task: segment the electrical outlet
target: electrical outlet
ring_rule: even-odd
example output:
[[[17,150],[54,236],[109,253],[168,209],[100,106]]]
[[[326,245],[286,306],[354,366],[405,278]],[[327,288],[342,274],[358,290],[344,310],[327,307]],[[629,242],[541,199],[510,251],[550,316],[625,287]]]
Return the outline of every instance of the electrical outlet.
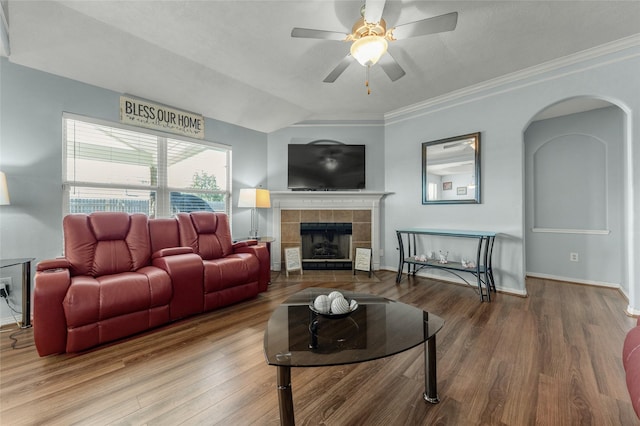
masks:
[[[12,282],[12,278],[10,277],[6,277],[4,278],[0,278],[0,296],[3,297],[8,297],[10,294],[10,289]]]
[[[571,252],[569,257],[570,261],[574,262],[578,262],[579,261],[579,257],[578,253],[574,252]]]

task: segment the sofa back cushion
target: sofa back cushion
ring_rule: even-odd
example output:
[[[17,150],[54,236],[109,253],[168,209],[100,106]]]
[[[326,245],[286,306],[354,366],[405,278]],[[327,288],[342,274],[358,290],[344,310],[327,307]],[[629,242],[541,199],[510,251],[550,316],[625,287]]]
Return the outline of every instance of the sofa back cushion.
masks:
[[[159,218],[155,219],[149,219],[149,228],[151,248],[151,254],[155,253],[160,250],[180,246],[180,240],[178,228],[178,221],[174,218]]]
[[[150,250],[147,215],[141,214],[130,214],[122,212],[97,212],[89,214],[72,214],[65,217],[63,221],[65,256],[71,263],[71,275],[88,275],[94,277],[132,271],[136,270],[149,264],[150,258]]]
[[[231,236],[227,214],[216,212],[198,211],[189,213],[178,213],[177,216],[179,226],[180,240],[180,245],[190,247],[205,260],[217,259],[228,256],[233,253]]]

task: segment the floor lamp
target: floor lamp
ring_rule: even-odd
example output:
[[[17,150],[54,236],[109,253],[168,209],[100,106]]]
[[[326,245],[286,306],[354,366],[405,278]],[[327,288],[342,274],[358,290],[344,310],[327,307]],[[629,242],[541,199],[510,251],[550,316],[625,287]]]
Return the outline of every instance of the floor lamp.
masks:
[[[258,208],[271,208],[269,190],[257,188],[246,188],[240,190],[238,205],[238,207],[244,207],[251,208],[251,223],[250,238],[258,238],[258,218],[256,210]]]
[[[10,198],[5,173],[0,171],[0,205],[10,205]]]

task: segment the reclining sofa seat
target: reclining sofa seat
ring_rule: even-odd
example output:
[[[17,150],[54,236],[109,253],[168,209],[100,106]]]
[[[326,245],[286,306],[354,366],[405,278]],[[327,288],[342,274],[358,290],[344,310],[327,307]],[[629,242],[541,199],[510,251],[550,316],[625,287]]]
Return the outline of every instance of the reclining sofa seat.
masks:
[[[63,219],[65,257],[38,262],[35,279],[34,300],[34,339],[39,356],[67,352],[76,352],[153,328],[169,322],[250,298],[267,289],[270,278],[270,261],[267,248],[254,241],[232,243],[227,215],[223,213],[197,212],[170,219],[148,219],[146,215],[115,212],[98,212],[90,214],[70,214]]]
[[[638,418],[640,418],[640,318],[638,318],[636,324],[627,334],[624,341],[622,354],[623,356],[623,366],[625,371],[627,388],[634,410]]]
[[[188,213],[180,213],[176,215],[179,227],[180,245],[192,248],[194,252],[201,257],[204,269],[203,281],[204,297],[204,310],[207,311],[241,301],[254,296],[260,292],[266,290],[269,282],[269,256],[265,246],[250,245],[246,242],[233,243],[231,237],[227,214],[222,213],[200,211]]]
[[[170,321],[171,280],[167,272],[150,264],[150,249],[147,217],[142,214],[103,212],[89,215],[75,214],[66,216],[63,221],[65,254],[64,258],[40,262],[36,276],[46,274],[46,285],[37,286],[34,295],[34,337],[40,355],[63,352],[75,352],[152,328]]]

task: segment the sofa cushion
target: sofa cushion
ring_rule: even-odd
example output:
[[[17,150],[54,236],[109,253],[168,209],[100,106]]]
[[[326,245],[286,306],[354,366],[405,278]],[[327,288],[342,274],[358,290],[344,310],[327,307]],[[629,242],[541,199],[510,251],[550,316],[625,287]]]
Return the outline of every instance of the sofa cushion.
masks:
[[[228,219],[226,214],[220,213],[199,211],[190,213],[180,213],[176,216],[179,224],[180,240],[181,245],[191,247],[202,259],[207,260],[222,258],[233,253],[232,243]]]
[[[242,253],[228,256],[224,258],[208,260],[203,261],[204,267],[204,290],[205,294],[240,285],[250,282],[258,281],[259,276],[260,266],[257,258],[249,254]]]
[[[640,326],[636,326],[627,333],[623,346],[623,364],[626,375],[626,381],[628,390],[632,404],[637,416],[640,417]]]
[[[142,214],[129,214],[122,212],[96,212],[89,215],[83,214],[74,214],[66,216],[63,221],[65,241],[65,255],[71,266],[71,275],[88,275],[93,277],[130,271],[134,271],[150,263],[150,248],[147,216]]]
[[[167,273],[158,268],[147,267],[138,272],[129,272],[98,277],[82,276],[72,277],[70,286],[63,303],[68,329],[102,321],[115,317],[136,312],[148,310],[155,307],[169,304],[172,294],[171,281]]]
[[[152,255],[161,250],[169,248],[174,248],[180,246],[180,240],[177,221],[173,218],[159,218],[150,220],[149,221],[149,230]]]

